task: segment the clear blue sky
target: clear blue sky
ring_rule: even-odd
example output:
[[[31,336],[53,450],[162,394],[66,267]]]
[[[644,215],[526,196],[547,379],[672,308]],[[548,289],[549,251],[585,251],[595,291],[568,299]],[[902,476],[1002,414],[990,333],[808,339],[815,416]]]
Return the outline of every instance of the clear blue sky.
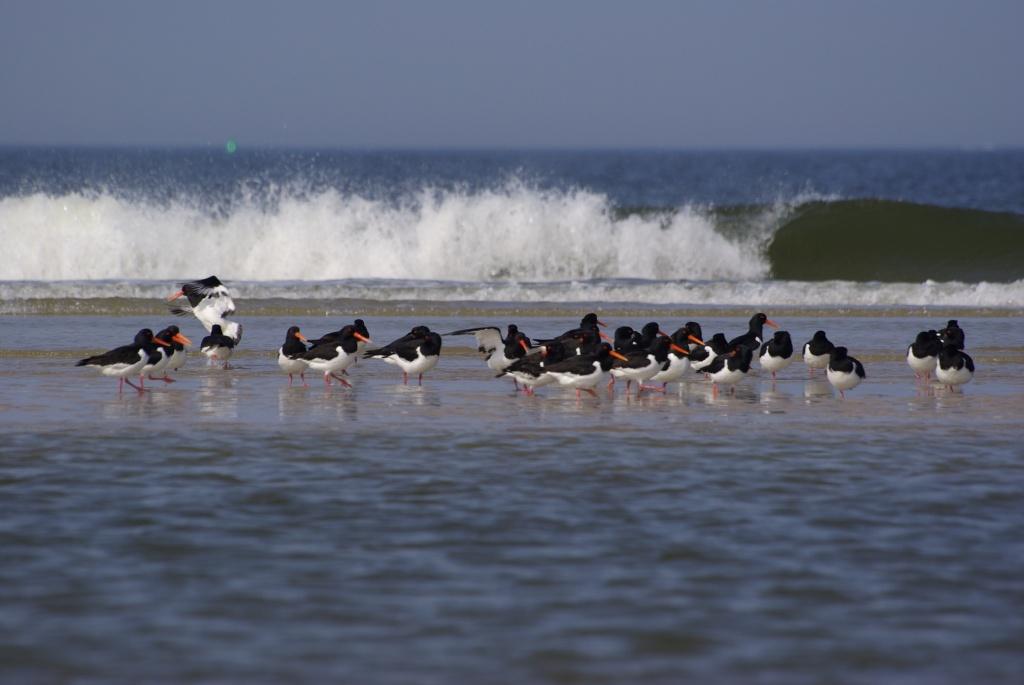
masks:
[[[700,147],[1024,146],[1024,1],[730,2],[471,1],[245,2],[118,1],[72,2],[0,0],[0,144],[206,145],[237,139],[240,145],[360,147]]]

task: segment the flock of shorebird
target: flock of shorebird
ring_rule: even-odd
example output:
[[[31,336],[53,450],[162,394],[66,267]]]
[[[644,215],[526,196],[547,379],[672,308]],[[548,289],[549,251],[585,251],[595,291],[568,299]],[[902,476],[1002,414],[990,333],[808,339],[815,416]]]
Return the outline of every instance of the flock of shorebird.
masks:
[[[719,385],[733,388],[749,373],[754,358],[773,378],[796,359],[790,333],[778,329],[771,338],[764,339],[764,326],[779,327],[762,312],[751,317],[747,332],[730,340],[718,332],[705,341],[700,324],[688,322],[669,335],[654,321],[637,330],[623,325],[610,337],[600,330],[606,325],[592,312],[583,317],[578,327],[552,338],[532,340],[512,323],[504,336],[498,327],[488,326],[463,329],[440,334],[424,326],[413,327],[408,334],[379,348],[367,349],[373,342],[362,318],[311,341],[295,326],[290,327],[278,352],[278,363],[292,385],[296,374],[305,386],[305,371],[321,373],[327,386],[333,381],[350,388],[346,370],[360,358],[380,359],[401,368],[404,384],[413,375],[422,383],[423,374],[435,367],[440,357],[443,336],[474,335],[489,368],[532,396],[538,387],[552,384],[596,395],[595,388],[606,381],[611,391],[616,380],[625,381],[627,395],[635,382],[638,397],[644,390],[664,392],[669,383],[683,381],[690,371],[707,375],[717,396]],[[173,382],[169,374],[182,366],[190,340],[173,324],[154,334],[151,329],[140,329],[133,343],[79,361],[76,365],[96,367],[105,375],[118,378],[120,391],[125,383],[142,393],[146,379]],[[229,319],[235,308],[226,286],[213,276],[184,284],[168,300],[186,297],[189,305],[171,307],[176,315],[193,314],[210,333],[200,342],[200,351],[213,363],[227,364],[242,335],[242,325]],[[954,319],[940,330],[921,331],[908,347],[906,360],[919,380],[928,380],[934,372],[936,380],[952,389],[973,379],[974,361],[964,351],[965,334]],[[859,385],[867,377],[863,365],[842,346],[835,346],[820,329],[802,347],[802,357],[812,377],[816,369],[825,369],[828,380],[845,399],[845,392]],[[128,379],[139,377],[139,386]]]

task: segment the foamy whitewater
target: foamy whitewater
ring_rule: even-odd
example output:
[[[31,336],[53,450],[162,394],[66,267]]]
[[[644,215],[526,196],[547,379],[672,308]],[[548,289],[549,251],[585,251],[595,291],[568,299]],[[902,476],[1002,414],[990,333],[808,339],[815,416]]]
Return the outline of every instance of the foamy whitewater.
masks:
[[[0,193],[0,230],[6,258],[0,261],[0,306],[6,312],[31,311],[30,299],[159,297],[171,283],[217,274],[244,298],[410,300],[505,302],[630,302],[660,304],[1020,307],[1024,300],[1024,280],[924,282],[857,280],[796,281],[776,279],[768,252],[774,236],[806,206],[842,200],[847,186],[805,182],[764,202],[743,194],[745,185],[758,185],[754,170],[733,171],[724,186],[689,195],[684,188],[701,183],[722,165],[715,159],[624,157],[629,173],[594,175],[608,161],[598,155],[567,159],[539,157],[542,163],[580,169],[592,175],[543,184],[524,180],[499,163],[468,156],[425,155],[398,163],[390,158],[358,167],[400,169],[366,184],[390,189],[386,193],[347,186],[348,156],[327,159],[327,168],[338,176],[316,184],[301,175],[289,177],[275,155],[251,160],[252,168],[195,153],[156,153],[126,162],[119,153],[59,152],[48,162],[28,152],[7,154],[15,171],[24,165],[22,182]],[[850,160],[820,155],[809,168],[818,174],[823,159],[851,178],[843,182],[857,189],[872,180],[866,171],[849,172]],[[845,233],[856,240],[859,216],[836,204],[836,213],[846,224],[819,250],[841,250]],[[429,161],[454,168],[445,184],[420,169]],[[787,157],[775,161],[789,178],[808,172]],[[915,179],[908,170],[910,199],[917,188],[929,188],[930,177]],[[983,184],[973,180],[962,195]],[[892,162],[918,168],[901,157]],[[764,164],[751,154],[751,168]]]

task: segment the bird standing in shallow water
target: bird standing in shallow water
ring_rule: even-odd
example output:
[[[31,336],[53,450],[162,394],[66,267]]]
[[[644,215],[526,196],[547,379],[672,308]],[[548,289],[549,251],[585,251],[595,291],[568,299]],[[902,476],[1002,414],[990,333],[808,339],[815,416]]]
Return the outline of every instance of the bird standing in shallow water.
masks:
[[[776,374],[790,365],[794,357],[794,352],[790,334],[786,331],[776,331],[772,339],[765,342],[761,347],[759,361],[763,369],[771,372],[771,376],[774,384],[776,378]]]
[[[811,340],[805,343],[802,349],[802,353],[804,361],[808,368],[808,376],[813,377],[815,369],[827,369],[829,362],[831,353],[835,346],[826,336],[825,330],[818,330],[814,334]]]
[[[119,347],[98,355],[86,358],[76,362],[76,366],[89,366],[97,368],[105,376],[115,377],[119,379],[119,393],[123,392],[123,385],[126,383],[141,393],[145,391],[143,370],[158,345],[163,346],[167,344],[156,340],[151,329],[146,328],[139,331],[136,335],[132,344]],[[140,385],[136,386],[128,378],[134,375],[139,375]]]
[[[848,355],[847,348],[840,346],[834,348],[831,353],[827,368],[827,376],[830,383],[840,391],[841,398],[845,399],[845,392],[859,385],[867,377],[864,368],[860,361]]]
[[[933,330],[919,332],[914,342],[907,349],[906,361],[915,373],[915,378],[927,380],[935,369],[939,353],[942,348],[942,343],[937,332]]]
[[[951,343],[944,346],[938,356],[936,371],[936,379],[953,391],[956,387],[967,383],[972,380],[975,370],[975,366],[973,360],[968,354],[957,348],[955,344]]]
[[[209,335],[203,338],[200,344],[200,351],[208,357],[210,365],[222,361],[224,370],[229,368],[228,361],[232,354],[235,343],[234,339],[224,334],[219,324],[214,324]]]
[[[301,332],[299,326],[292,326],[287,330],[285,341],[278,351],[278,364],[282,371],[288,374],[290,387],[293,383],[293,374],[298,373],[304,387],[309,387],[303,375],[309,364],[303,357],[308,350],[306,346],[307,339]]]

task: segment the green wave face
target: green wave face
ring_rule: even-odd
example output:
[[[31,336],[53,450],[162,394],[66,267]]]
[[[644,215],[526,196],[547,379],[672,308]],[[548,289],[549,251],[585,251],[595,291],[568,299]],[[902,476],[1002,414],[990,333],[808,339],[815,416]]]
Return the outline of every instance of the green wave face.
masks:
[[[1024,277],[1024,215],[949,208],[881,200],[851,200],[807,203],[777,230],[768,247],[772,276],[777,279],[817,281],[835,279],[857,281],[913,282],[925,281],[1010,282]]]

